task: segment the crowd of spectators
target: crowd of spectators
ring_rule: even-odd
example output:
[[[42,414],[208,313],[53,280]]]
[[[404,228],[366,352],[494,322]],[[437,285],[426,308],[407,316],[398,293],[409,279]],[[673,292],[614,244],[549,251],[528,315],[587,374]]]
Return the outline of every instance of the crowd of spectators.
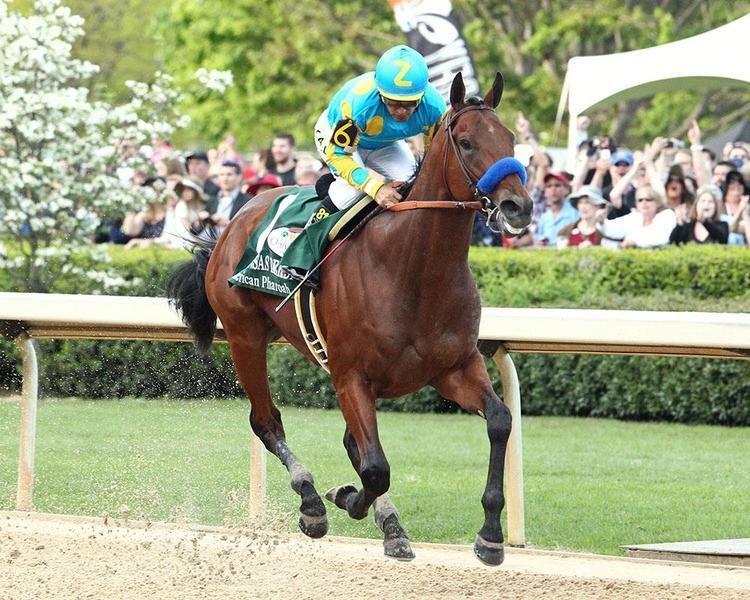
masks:
[[[727,144],[718,157],[702,145],[700,128],[695,120],[687,131],[687,143],[675,138],[658,137],[641,149],[619,147],[609,136],[589,136],[590,121],[584,116],[579,121],[579,149],[573,173],[554,168],[552,158],[535,138],[528,121],[520,114],[515,124],[521,157],[524,153],[529,157],[527,184],[533,203],[532,224],[522,236],[507,239],[489,229],[481,215],[476,216],[472,244],[510,248],[568,247],[653,248],[670,244],[709,243],[750,246],[750,144],[739,142]],[[181,248],[190,235],[206,235],[210,228],[219,234],[239,209],[255,195],[281,185],[314,185],[329,169],[312,153],[297,152],[293,135],[279,132],[267,146],[245,157],[238,151],[235,138],[228,134],[218,146],[207,151],[180,152],[167,142],[156,142],[152,148],[141,150],[152,169],[122,173],[131,186],[143,191],[143,208],[124,215],[110,226],[106,240],[129,247],[142,247],[154,244]],[[423,151],[418,139],[410,140],[410,148],[419,156]]]
[[[267,148],[259,149],[247,157],[238,152],[235,137],[228,134],[217,147],[204,151],[180,152],[167,141],[156,142],[153,146],[139,150],[148,169],[131,170],[123,169],[119,175],[144,198],[140,210],[126,213],[107,226],[107,231],[102,233],[100,240],[123,245],[127,248],[157,245],[174,248],[182,248],[193,235],[220,234],[234,215],[254,196],[266,190],[285,185],[313,185],[328,170],[324,163],[313,156],[296,150],[294,137],[287,133],[278,133]]]
[[[712,243],[750,246],[750,144],[739,142],[728,143],[718,157],[701,143],[701,130],[694,120],[686,133],[687,140],[658,137],[641,149],[620,147],[608,136],[589,136],[590,121],[584,116],[579,120],[578,153],[573,173],[553,168],[553,159],[538,142],[527,119],[519,114],[515,127],[519,142],[529,156],[527,184],[533,203],[532,224],[524,235],[514,238],[504,238],[488,230],[481,217],[475,221],[473,240],[474,245],[501,246],[508,248],[569,247],[652,248],[685,243]]]

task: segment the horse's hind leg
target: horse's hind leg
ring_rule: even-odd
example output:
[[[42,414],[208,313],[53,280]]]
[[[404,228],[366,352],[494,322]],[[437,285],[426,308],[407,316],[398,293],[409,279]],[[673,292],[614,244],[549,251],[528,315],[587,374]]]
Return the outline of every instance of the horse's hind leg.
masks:
[[[400,522],[398,512],[386,492],[375,499],[373,504],[374,512],[374,519],[376,524],[384,534],[384,555],[402,560],[410,560],[414,558],[409,539]],[[326,494],[327,498],[342,508],[346,508],[346,504],[350,495],[358,493],[355,487],[350,484],[329,490]],[[360,470],[360,456],[355,440],[347,426],[344,436],[344,445],[354,468],[358,473]]]
[[[500,565],[504,559],[504,540],[500,520],[501,511],[504,506],[503,482],[506,448],[511,429],[511,416],[509,410],[493,390],[483,360],[476,351],[463,367],[454,371],[432,385],[446,398],[452,400],[468,411],[485,416],[487,423],[487,430],[490,443],[490,455],[487,481],[482,498],[485,518],[484,523],[476,538],[474,548],[475,553],[482,562],[489,565]]]
[[[387,492],[390,484],[390,468],[379,441],[375,411],[375,398],[372,390],[354,373],[342,378],[333,377],[333,382],[339,398],[339,403],[347,426],[354,441],[358,457],[358,472],[363,488],[357,492],[351,485],[331,490],[325,495],[340,508],[347,510],[350,517],[360,520],[366,517],[371,506],[377,497]]]
[[[315,488],[312,475],[296,457],[288,447],[279,410],[272,402],[268,385],[266,355],[266,331],[257,325],[263,322],[259,316],[257,320],[247,318],[239,332],[234,332],[225,325],[225,329],[237,375],[251,403],[250,423],[253,430],[270,452],[277,456],[286,467],[290,474],[292,488],[301,498],[299,526],[302,532],[310,537],[317,538],[326,534],[328,530],[328,522],[324,503]]]

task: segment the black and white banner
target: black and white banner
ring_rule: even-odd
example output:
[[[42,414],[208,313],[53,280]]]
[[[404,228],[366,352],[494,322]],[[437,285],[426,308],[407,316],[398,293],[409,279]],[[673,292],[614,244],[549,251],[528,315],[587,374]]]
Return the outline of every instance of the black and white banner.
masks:
[[[430,83],[436,87],[446,101],[449,101],[451,83],[456,73],[462,72],[467,96],[473,96],[479,94],[479,87],[470,53],[462,34],[461,25],[452,7],[450,0],[389,0],[400,28],[406,33],[408,45],[419,52],[425,57],[430,72]]]

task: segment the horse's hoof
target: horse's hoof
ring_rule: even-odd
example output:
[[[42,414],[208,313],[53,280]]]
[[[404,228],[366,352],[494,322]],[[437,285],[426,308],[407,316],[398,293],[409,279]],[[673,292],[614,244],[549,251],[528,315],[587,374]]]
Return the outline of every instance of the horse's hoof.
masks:
[[[484,540],[481,536],[477,535],[474,546],[475,555],[485,564],[489,566],[497,566],[503,563],[504,559],[504,543],[491,542]]]
[[[327,515],[315,516],[305,515],[304,513],[300,513],[300,517],[298,523],[300,530],[307,536],[314,539],[323,537],[328,531],[328,522]]]
[[[328,490],[325,494],[325,498],[336,505],[339,509],[347,510],[346,501],[349,495],[358,491],[352,484],[345,485],[334,487]]]
[[[403,537],[401,538],[386,539],[384,542],[384,554],[388,557],[403,561],[410,561],[414,559],[415,555],[412,549],[408,538]]]

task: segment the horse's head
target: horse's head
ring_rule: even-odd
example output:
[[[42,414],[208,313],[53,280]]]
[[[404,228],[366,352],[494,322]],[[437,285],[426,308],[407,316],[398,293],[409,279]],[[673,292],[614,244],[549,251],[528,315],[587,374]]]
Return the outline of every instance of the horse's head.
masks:
[[[503,79],[501,73],[497,73],[493,86],[484,98],[474,97],[465,100],[465,88],[461,73],[457,73],[452,84],[450,97],[451,108],[443,120],[442,127],[445,136],[436,136],[435,142],[442,145],[444,179],[449,193],[456,200],[480,200],[484,205],[484,210],[495,224],[504,234],[512,236],[521,234],[531,221],[532,202],[525,187],[526,175],[524,166],[514,158],[514,135],[500,121],[495,112],[503,93]]]

